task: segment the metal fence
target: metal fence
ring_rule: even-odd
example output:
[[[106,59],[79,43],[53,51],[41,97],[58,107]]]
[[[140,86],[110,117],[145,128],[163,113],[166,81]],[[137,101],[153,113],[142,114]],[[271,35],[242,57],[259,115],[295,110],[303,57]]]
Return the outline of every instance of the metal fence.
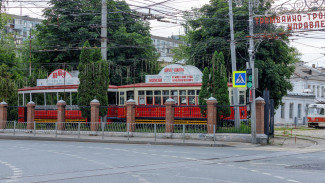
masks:
[[[185,143],[185,140],[207,140],[208,137],[211,140],[215,140],[216,133],[212,134],[207,134],[207,125],[193,124],[176,124],[169,126],[173,129],[171,133],[166,133],[166,124],[152,123],[154,124],[144,123],[129,124],[118,122],[99,122],[95,123],[83,122],[42,122],[28,122],[8,121],[5,125],[4,129],[0,129],[1,135],[9,134],[23,136],[49,137],[58,138],[63,138],[94,139],[107,139],[128,140],[144,137],[147,139],[157,141],[157,139],[167,139],[171,138],[181,140]],[[212,127],[216,130],[216,125]]]
[[[206,106],[194,106],[189,105],[191,106],[176,106],[174,107],[175,123],[178,124],[194,124],[192,125],[199,124],[207,124],[206,110]]]
[[[144,105],[136,105],[135,108],[135,113],[136,123],[140,123],[138,124],[145,123],[156,123],[161,124],[165,123],[166,110],[166,106],[158,105],[160,106],[154,105],[156,106]]]
[[[250,117],[248,116],[247,107],[246,105],[236,105],[238,106],[230,105],[232,106],[224,105],[218,105],[216,106],[217,114],[217,124],[216,133],[251,133],[251,126]],[[239,111],[240,121],[240,126],[238,127],[235,126],[235,115],[236,111]]]

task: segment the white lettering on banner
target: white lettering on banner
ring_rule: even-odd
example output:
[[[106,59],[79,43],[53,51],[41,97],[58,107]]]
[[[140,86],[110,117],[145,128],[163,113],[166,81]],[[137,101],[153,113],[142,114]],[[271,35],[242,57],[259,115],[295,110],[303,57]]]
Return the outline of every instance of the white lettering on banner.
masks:
[[[64,85],[77,85],[81,82],[79,82],[79,78],[75,77],[72,77],[70,73],[66,71],[61,69],[57,69],[50,74],[47,79],[37,79],[37,86],[47,86]]]

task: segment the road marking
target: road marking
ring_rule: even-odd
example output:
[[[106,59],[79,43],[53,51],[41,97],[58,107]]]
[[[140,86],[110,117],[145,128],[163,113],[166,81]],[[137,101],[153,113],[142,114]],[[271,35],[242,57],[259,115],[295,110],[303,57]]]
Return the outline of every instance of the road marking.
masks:
[[[260,172],[257,170],[249,170],[252,172]]]
[[[226,166],[232,167],[235,165],[228,165]]]
[[[300,183],[300,182],[295,180],[289,179],[287,179],[287,181],[296,183]]]
[[[273,176],[276,178],[281,179],[286,179],[284,177],[278,176]]]
[[[270,176],[273,174],[263,172],[262,174]]]
[[[6,180],[5,182],[16,182],[18,181],[18,177],[19,179],[22,175],[22,171],[18,168],[16,166],[12,165],[11,164],[0,160],[0,163],[4,165],[8,166],[13,173],[13,175],[6,178],[10,180]]]
[[[306,159],[310,157],[308,157],[296,157],[300,159]]]
[[[238,167],[241,169],[246,170],[248,168],[242,167]]]
[[[275,165],[282,166],[289,166],[291,165],[283,164],[277,164]]]

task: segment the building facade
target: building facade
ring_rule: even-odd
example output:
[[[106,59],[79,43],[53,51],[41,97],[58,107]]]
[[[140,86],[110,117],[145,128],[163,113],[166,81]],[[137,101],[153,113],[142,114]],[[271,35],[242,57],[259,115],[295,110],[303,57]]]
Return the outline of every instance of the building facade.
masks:
[[[23,42],[24,41],[29,38],[31,30],[35,28],[36,26],[37,25],[41,23],[42,19],[32,18],[27,16],[23,16],[13,15],[9,14],[10,17],[12,17],[11,21],[10,19],[6,26],[6,31],[13,34],[15,39],[15,44],[18,45],[22,44]]]
[[[313,64],[313,67],[306,66],[303,62],[298,62],[300,63],[295,64],[296,68],[294,73],[290,80],[293,86],[293,90],[288,92],[288,95],[283,97],[282,101],[282,105],[276,110],[275,119],[275,124],[294,124],[296,119],[298,124],[302,124],[303,122],[307,123],[306,118],[307,117],[308,105],[313,103],[325,101],[325,75],[323,68],[316,68]]]
[[[183,41],[178,40],[180,39],[179,36],[172,36],[169,38],[157,36],[151,36],[151,38],[153,42],[153,44],[159,54],[158,62],[162,62],[162,65],[165,66],[172,63],[173,61],[173,55],[171,51],[174,48],[179,47],[180,44],[184,44]],[[179,63],[182,64],[184,63]]]

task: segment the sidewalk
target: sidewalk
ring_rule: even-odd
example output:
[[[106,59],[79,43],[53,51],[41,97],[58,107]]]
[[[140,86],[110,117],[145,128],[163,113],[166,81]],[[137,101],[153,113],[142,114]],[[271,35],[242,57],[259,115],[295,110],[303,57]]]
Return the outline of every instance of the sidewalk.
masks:
[[[167,145],[188,146],[192,146],[215,147],[230,147],[249,148],[261,146],[262,145],[249,143],[235,142],[218,141],[208,140],[202,140],[184,139],[156,138],[158,139],[153,138],[137,137],[111,137],[98,135],[99,136],[93,135],[88,135],[82,134],[79,139],[77,135],[60,135],[50,134],[41,134],[25,133],[20,132],[15,134],[11,133],[0,133],[0,139],[23,140],[34,140],[57,141],[66,141],[87,142],[110,143],[114,143],[137,144],[160,145]]]

